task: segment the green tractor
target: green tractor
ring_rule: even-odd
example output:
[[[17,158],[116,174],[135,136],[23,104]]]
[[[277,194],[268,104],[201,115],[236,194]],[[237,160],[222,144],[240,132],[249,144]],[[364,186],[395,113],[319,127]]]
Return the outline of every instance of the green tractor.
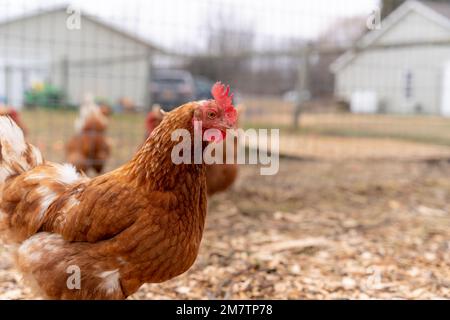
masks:
[[[41,84],[33,86],[30,90],[25,91],[25,105],[32,108],[35,107],[42,107],[54,109],[61,108],[64,106],[65,100],[65,96],[64,92],[60,89],[52,85],[48,84]]]

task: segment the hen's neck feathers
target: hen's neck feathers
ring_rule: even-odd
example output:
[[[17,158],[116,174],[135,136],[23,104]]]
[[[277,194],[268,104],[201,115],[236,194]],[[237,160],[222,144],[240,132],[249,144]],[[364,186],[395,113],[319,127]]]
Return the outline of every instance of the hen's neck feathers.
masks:
[[[172,132],[176,129],[187,129],[193,138],[193,125],[192,119],[196,105],[192,103],[183,106],[174,111],[167,114],[161,124],[152,133],[141,148],[129,163],[123,167],[124,173],[136,183],[141,186],[147,186],[150,190],[159,191],[171,191],[182,186],[184,182],[199,179],[205,179],[204,174],[205,169],[203,164],[174,164],[171,158],[171,154],[173,147],[179,143],[179,141],[172,141],[171,136]],[[192,144],[194,139],[191,139]]]

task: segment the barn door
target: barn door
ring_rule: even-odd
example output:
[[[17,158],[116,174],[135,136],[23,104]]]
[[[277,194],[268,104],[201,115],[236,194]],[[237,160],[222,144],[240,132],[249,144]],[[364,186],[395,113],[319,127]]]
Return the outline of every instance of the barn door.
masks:
[[[450,117],[450,61],[444,65],[444,66],[442,90],[441,109],[441,113],[443,116]]]

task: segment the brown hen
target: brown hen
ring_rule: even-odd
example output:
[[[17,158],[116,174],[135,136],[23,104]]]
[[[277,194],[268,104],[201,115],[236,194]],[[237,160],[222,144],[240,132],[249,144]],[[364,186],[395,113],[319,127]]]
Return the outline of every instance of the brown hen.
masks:
[[[102,109],[91,101],[87,101],[80,109],[80,116],[76,122],[76,127],[77,133],[70,139],[66,145],[66,158],[67,162],[72,164],[76,167],[78,171],[87,173],[90,169],[94,170],[98,175],[103,171],[104,167],[110,155],[111,148],[106,136],[108,121]]]
[[[205,165],[189,163],[176,164],[172,161],[171,152],[178,141],[172,141],[171,134],[176,129],[185,129],[192,135],[194,131],[194,120],[203,122],[202,130],[215,129],[223,131],[235,124],[237,114],[227,101],[220,87],[214,91],[216,100],[188,103],[169,113],[133,158],[123,166],[111,172],[92,179],[79,175],[71,165],[60,165],[44,161],[38,149],[25,142],[21,130],[7,117],[0,117],[0,196],[1,234],[6,242],[17,244],[11,247],[16,255],[18,268],[35,288],[45,297],[55,299],[122,299],[137,291],[143,283],[165,281],[185,272],[195,261],[202,237],[207,207],[205,172]],[[80,280],[72,282],[77,274]]]

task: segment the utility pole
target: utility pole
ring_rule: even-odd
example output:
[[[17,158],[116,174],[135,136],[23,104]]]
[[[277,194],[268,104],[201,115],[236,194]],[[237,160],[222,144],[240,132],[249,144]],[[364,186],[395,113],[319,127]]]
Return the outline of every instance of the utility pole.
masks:
[[[296,130],[299,126],[299,122],[303,105],[305,101],[309,99],[309,93],[310,95],[309,88],[309,63],[311,52],[311,46],[308,44],[302,48],[300,55],[300,61],[298,69],[297,91],[298,97],[294,109],[293,122],[293,126]]]
[[[5,83],[4,81],[5,89],[5,104],[9,104],[10,102],[12,89],[11,82],[12,73],[12,69],[10,66],[6,66],[4,67],[5,73]]]
[[[63,90],[64,96],[64,107],[67,107],[69,103],[69,71],[70,73],[69,67],[70,67],[68,58],[67,57],[63,57],[61,61],[61,86]]]
[[[144,94],[145,94],[144,100],[145,105],[144,106],[144,110],[148,111],[151,110],[152,104],[153,99],[151,89],[153,62],[153,58],[151,50],[149,50],[146,55],[145,59],[146,64],[146,68],[147,74],[146,72],[145,90]]]

